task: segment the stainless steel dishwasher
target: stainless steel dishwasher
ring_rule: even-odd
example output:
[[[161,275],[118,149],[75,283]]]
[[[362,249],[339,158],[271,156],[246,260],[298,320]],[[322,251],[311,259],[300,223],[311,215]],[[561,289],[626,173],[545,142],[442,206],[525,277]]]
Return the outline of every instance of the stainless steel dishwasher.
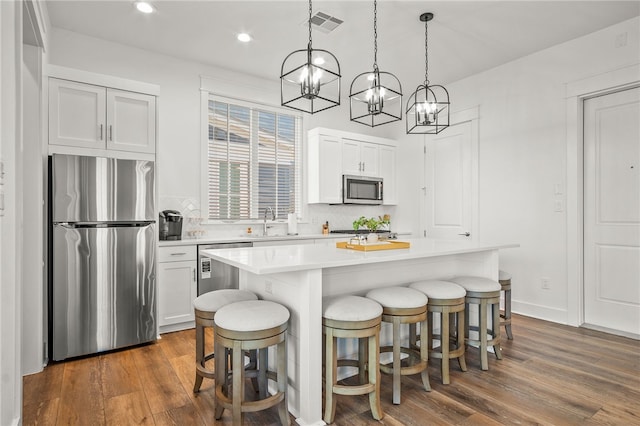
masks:
[[[214,290],[225,289],[235,289],[239,288],[239,272],[238,268],[223,263],[202,255],[200,251],[208,249],[221,249],[245,247],[253,247],[253,242],[240,242],[238,243],[218,243],[214,244],[198,245],[198,295]]]

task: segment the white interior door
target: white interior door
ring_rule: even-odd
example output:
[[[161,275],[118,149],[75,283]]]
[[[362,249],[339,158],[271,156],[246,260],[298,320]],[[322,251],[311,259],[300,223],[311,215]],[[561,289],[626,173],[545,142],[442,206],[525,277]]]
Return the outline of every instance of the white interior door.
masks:
[[[474,229],[475,201],[477,197],[475,187],[477,168],[477,156],[473,147],[473,131],[475,126],[471,120],[450,126],[442,133],[427,138],[425,144],[425,193],[426,237],[440,239],[462,239],[474,237]]]
[[[584,105],[584,324],[620,331],[640,337],[640,87],[585,100]]]

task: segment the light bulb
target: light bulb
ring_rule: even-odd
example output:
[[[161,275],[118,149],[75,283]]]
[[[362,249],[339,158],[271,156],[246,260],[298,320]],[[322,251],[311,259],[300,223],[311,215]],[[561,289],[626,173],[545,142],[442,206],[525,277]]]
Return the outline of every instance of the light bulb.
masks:
[[[143,1],[139,1],[134,3],[137,10],[143,13],[148,14],[154,12],[154,8],[150,3]]]

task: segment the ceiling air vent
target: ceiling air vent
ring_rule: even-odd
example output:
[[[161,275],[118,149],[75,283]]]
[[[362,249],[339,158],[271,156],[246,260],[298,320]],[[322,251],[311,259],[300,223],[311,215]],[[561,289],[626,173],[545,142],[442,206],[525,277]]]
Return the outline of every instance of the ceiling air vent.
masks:
[[[311,17],[312,28],[316,29],[326,34],[331,32],[344,22],[343,20],[334,17],[322,12],[318,12]],[[302,25],[307,25],[306,21]]]

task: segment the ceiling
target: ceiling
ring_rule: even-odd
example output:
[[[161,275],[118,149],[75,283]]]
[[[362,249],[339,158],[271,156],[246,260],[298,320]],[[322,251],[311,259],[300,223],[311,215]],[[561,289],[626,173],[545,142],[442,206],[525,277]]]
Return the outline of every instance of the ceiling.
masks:
[[[429,79],[432,84],[445,84],[640,15],[640,1],[418,1],[380,0],[378,6],[378,65],[380,70],[393,73],[400,79],[406,95],[424,80],[424,24],[417,19],[422,12],[434,12],[435,18],[429,24]],[[131,0],[98,1],[94,0],[71,1],[49,0],[47,6],[52,26],[176,57],[275,80],[279,78],[282,61],[292,51],[305,48],[308,40],[308,3],[303,0],[275,1],[185,1],[151,0],[158,11],[148,16],[136,11]],[[329,34],[313,30],[313,47],[331,51],[340,61],[344,88],[348,89],[349,82],[359,73],[371,70],[373,65],[373,2],[356,0],[346,1],[316,1],[312,4],[314,13],[320,11],[341,19],[345,22]],[[235,39],[237,32],[248,32],[254,39],[245,45]]]

